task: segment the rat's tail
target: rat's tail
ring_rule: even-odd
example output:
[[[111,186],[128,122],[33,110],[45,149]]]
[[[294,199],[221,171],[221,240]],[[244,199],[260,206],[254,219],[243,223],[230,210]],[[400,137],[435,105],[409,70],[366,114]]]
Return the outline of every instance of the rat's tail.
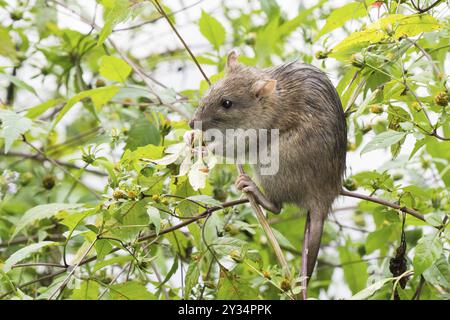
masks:
[[[302,298],[305,299],[307,298],[307,284],[314,270],[320,246],[323,230],[325,217],[317,212],[312,212],[308,211],[305,227],[304,238],[302,250],[302,266],[301,275],[303,279],[302,284],[303,289],[302,292]]]

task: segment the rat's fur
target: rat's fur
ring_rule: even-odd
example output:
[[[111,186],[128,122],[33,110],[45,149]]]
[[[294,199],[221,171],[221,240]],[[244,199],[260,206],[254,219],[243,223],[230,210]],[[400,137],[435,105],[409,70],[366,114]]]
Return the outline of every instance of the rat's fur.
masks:
[[[281,203],[295,203],[308,210],[311,219],[310,244],[304,251],[308,256],[307,275],[311,276],[319,249],[324,221],[334,200],[340,193],[345,166],[347,138],[345,117],[338,94],[326,74],[313,66],[297,62],[292,62],[263,70],[238,64],[235,56],[230,55],[226,75],[209,89],[193,119],[202,121],[203,129],[215,128],[222,130],[230,128],[280,129],[280,160],[278,173],[273,176],[259,175],[258,164],[254,168],[266,197],[281,208]],[[255,91],[256,84],[269,79],[276,80],[275,90],[262,98]],[[232,101],[233,105],[226,110],[221,104],[224,99]]]

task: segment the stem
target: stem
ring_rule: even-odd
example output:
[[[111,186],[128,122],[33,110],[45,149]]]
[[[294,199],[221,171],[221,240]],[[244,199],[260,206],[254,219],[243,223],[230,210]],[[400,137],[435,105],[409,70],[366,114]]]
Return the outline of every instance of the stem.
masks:
[[[284,273],[287,278],[291,279],[291,273],[290,275],[289,267],[285,258],[278,242],[261,208],[252,194],[248,194],[246,195],[257,218],[268,238],[269,242],[273,249],[277,258],[279,265],[281,266]],[[243,171],[242,165],[238,164],[237,167],[239,174],[241,175],[245,174],[244,169]]]

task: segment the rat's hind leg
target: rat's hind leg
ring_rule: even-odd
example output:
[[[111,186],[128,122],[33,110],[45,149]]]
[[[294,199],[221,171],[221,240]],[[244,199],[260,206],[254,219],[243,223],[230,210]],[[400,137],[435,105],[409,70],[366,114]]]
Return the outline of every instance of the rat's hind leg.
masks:
[[[235,185],[239,191],[241,190],[247,193],[251,193],[262,207],[274,213],[279,213],[281,210],[281,204],[277,204],[270,201],[259,189],[254,181],[246,174],[240,174],[236,180]]]

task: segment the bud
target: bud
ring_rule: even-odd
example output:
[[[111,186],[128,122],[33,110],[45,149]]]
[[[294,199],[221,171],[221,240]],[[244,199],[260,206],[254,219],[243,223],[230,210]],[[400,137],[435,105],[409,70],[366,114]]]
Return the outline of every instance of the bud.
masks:
[[[415,101],[411,103],[411,107],[416,111],[421,111],[422,109],[421,105],[416,101]]]
[[[358,53],[356,53],[351,56],[351,64],[356,67],[361,69],[364,68],[365,64],[365,60],[362,54]]]
[[[347,190],[352,191],[356,190],[358,186],[355,180],[351,178],[346,178],[343,184],[343,185]]]
[[[128,191],[127,195],[129,199],[134,200],[138,197],[138,195],[135,191],[131,190],[129,191]]]
[[[270,280],[271,279],[270,272],[265,270],[265,271],[262,272],[264,277],[265,277],[265,278]]]
[[[97,88],[102,87],[104,87],[106,85],[105,81],[101,79],[97,79],[95,85]]]
[[[354,143],[348,142],[347,145],[347,151],[355,151],[356,149],[356,144]]]
[[[283,279],[281,283],[281,289],[284,291],[289,291],[291,289],[291,285],[289,280],[287,279]]]
[[[112,195],[115,200],[124,199],[125,197],[125,193],[121,190],[115,190]]]
[[[319,51],[318,50],[315,54],[316,59],[320,59],[319,60],[328,58],[328,56],[329,52]]]
[[[152,196],[152,200],[157,203],[161,202],[160,201],[160,196],[157,194],[153,194]]]
[[[55,183],[55,177],[53,175],[49,174],[45,176],[44,175],[42,182],[43,187],[48,190],[50,190],[54,187]]]
[[[384,109],[382,108],[384,107],[378,104],[372,104],[374,105],[370,105],[369,110],[370,108],[370,112],[375,114],[379,114],[383,113]]]
[[[439,92],[435,97],[435,103],[440,106],[444,106],[444,107],[448,105],[448,102],[449,100],[447,92],[443,91],[441,92]]]

